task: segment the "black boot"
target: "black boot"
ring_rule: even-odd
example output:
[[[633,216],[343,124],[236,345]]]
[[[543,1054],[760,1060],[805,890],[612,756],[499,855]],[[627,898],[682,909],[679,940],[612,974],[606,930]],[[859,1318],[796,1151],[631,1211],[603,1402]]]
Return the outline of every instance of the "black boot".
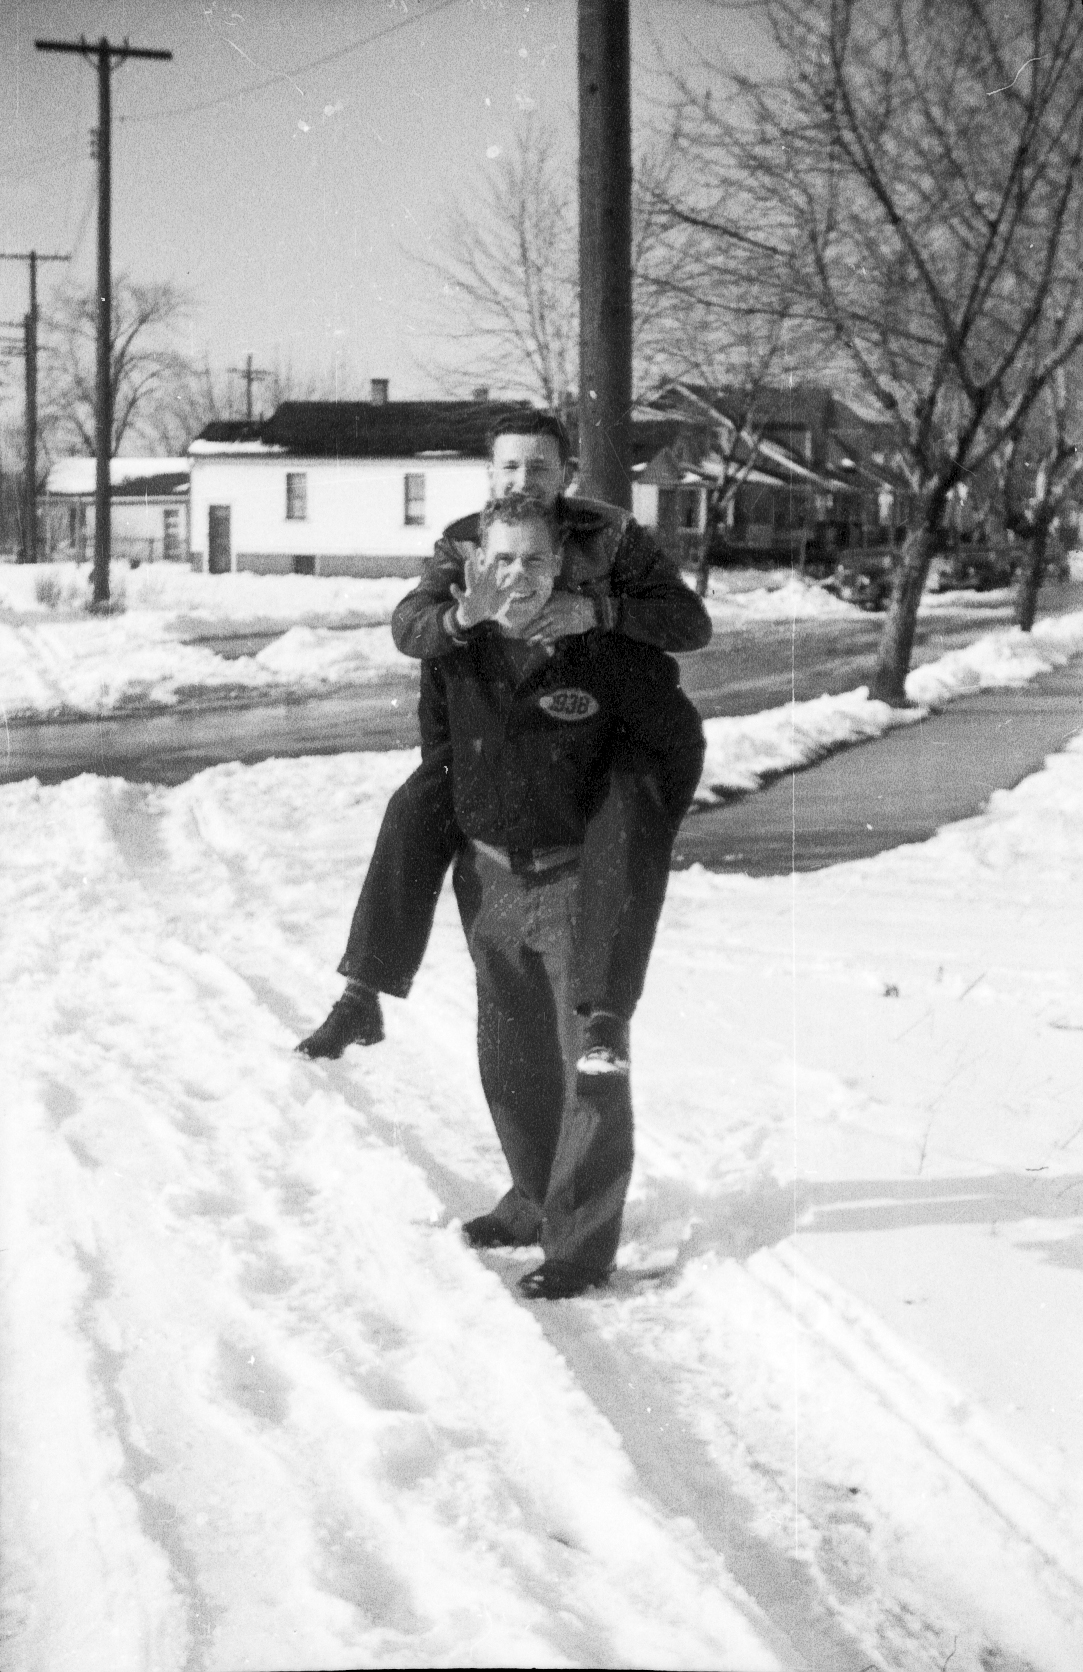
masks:
[[[335,1003],[326,1019],[316,1030],[297,1045],[296,1051],[310,1058],[338,1059],[349,1044],[368,1046],[382,1041],[384,1037],[383,1019],[378,994],[369,988],[349,990]]]
[[[527,1298],[553,1300],[575,1297],[591,1289],[604,1287],[609,1281],[609,1270],[584,1267],[556,1260],[548,1260],[518,1281],[518,1288]]]
[[[472,1247],[484,1249],[506,1247],[532,1246],[539,1241],[540,1229],[524,1241],[521,1236],[516,1236],[495,1214],[484,1214],[462,1224],[463,1237]]]

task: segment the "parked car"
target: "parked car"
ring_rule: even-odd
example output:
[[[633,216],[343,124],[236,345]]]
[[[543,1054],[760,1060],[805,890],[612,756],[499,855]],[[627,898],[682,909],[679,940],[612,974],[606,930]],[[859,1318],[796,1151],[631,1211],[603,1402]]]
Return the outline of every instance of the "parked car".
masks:
[[[826,589],[845,601],[853,603],[864,610],[875,611],[886,609],[891,597],[897,549],[882,548],[850,551],[838,560],[831,576],[823,583]]]
[[[938,554],[933,561],[927,583],[929,590],[940,592],[965,589],[982,591],[1011,586],[1019,560],[1015,549],[1006,545],[997,546],[961,544],[955,548]]]

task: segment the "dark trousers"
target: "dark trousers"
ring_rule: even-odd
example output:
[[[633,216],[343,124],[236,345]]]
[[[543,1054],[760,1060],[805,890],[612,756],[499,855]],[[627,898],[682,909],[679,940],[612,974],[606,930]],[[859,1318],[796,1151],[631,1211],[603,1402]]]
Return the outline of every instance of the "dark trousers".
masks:
[[[450,750],[428,759],[390,796],[352,920],[346,950],[338,967],[339,973],[359,980],[375,990],[406,998],[425,953],[443,880],[463,840],[454,816],[450,772]]]
[[[632,1111],[627,1075],[578,1076],[575,1068],[581,1049],[583,1023],[574,1006],[571,968],[577,911],[578,878],[575,865],[532,877],[516,876],[494,859],[466,845],[455,863],[454,886],[477,981],[479,1064],[483,1088],[512,1179],[512,1187],[493,1211],[518,1243],[540,1241],[545,1257],[594,1270],[607,1270],[615,1257],[633,1158]]]
[[[599,1008],[630,1019],[641,995],[665,894],[673,840],[696,785],[680,786],[678,805],[666,804],[653,778],[630,755],[614,764],[605,796],[587,824],[581,856],[575,943],[572,956],[573,1006],[582,1012]],[[425,761],[390,798],[354,915],[339,972],[393,996],[406,997],[423,957],[444,877],[463,840],[454,817],[448,755],[442,752]]]

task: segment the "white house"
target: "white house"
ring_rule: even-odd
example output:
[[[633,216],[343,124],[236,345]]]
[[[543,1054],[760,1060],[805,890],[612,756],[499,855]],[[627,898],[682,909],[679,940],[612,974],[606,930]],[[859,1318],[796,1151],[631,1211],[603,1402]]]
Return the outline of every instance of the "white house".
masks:
[[[364,576],[415,575],[446,524],[483,506],[487,495],[488,429],[493,420],[510,409],[484,400],[392,402],[386,398],[386,385],[375,379],[371,402],[288,402],[266,421],[210,424],[189,448],[192,565],[209,573],[242,572]]]
[[[161,560],[188,561],[188,533],[189,464],[186,458],[140,458],[118,457],[110,461],[111,555],[136,563]],[[70,457],[58,460],[48,472],[42,509],[46,553],[52,558],[87,559],[94,553],[96,460],[91,457]]]

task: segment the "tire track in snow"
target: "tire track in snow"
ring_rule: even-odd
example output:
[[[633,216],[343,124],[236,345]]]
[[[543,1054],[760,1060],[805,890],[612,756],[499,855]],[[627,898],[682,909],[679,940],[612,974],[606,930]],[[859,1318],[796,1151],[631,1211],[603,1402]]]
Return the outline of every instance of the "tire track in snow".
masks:
[[[863,1672],[870,1664],[867,1650],[841,1620],[832,1616],[807,1566],[762,1538],[753,1527],[758,1507],[739,1493],[718,1468],[700,1439],[680,1416],[664,1382],[647,1362],[603,1340],[595,1328],[583,1325],[586,1308],[612,1304],[583,1302],[568,1307],[528,1307],[595,1407],[617,1433],[648,1498],[667,1516],[689,1520],[775,1627],[777,1650],[787,1662],[840,1672]],[[411,1125],[379,1114],[355,1066],[342,1062],[306,1067],[355,1110],[364,1127],[416,1166],[452,1219],[465,1219],[488,1205],[488,1190],[440,1160]],[[251,904],[260,897],[243,852],[217,822],[197,818],[198,841],[225,868],[239,904]],[[271,979],[247,977],[250,985],[285,1028],[301,1032],[296,1001]],[[392,1075],[404,1082],[406,1104],[417,1101],[407,1072]],[[514,1301],[513,1283],[521,1267],[502,1273]]]
[[[125,789],[110,797],[104,807],[113,829],[119,854],[125,859],[131,878],[149,898],[157,898],[170,915],[172,936],[184,938],[185,926],[197,928],[196,945],[206,941],[206,897],[188,897],[187,905],[188,923],[165,861],[167,857],[158,831],[154,803],[139,791]],[[420,1175],[437,1177],[445,1200],[469,1186],[441,1167],[416,1142],[408,1130],[378,1116],[362,1089],[347,1080],[348,1100],[369,1130],[390,1153],[406,1153]],[[212,1218],[230,1217],[229,1208],[243,1208],[251,1195],[251,1179],[237,1174],[232,1153],[220,1174],[223,1197]],[[597,1644],[568,1644],[573,1664],[628,1664],[627,1657]],[[250,991],[250,983],[233,972],[227,983],[230,999],[241,997],[241,990]],[[273,983],[263,982],[261,994],[265,1011],[276,996]],[[229,856],[233,885],[242,884],[244,867]],[[529,1568],[524,1568],[519,1580],[528,1596],[534,1588]],[[552,1614],[557,1610],[556,1597],[539,1597]],[[288,1010],[290,1001],[278,994],[278,1009]],[[297,1071],[306,1076],[312,1072],[306,1065],[296,1064]],[[112,1366],[113,1381],[116,1385],[120,1370]],[[207,955],[193,951],[194,960],[201,960]],[[763,1621],[756,1620],[755,1629],[762,1632]],[[243,1240],[243,1224],[237,1229]]]
[[[826,1598],[886,1665],[917,1668],[936,1663],[955,1640],[959,1667],[1073,1671],[1080,1663],[1079,1593],[1065,1567],[1055,1564],[1028,1538],[1018,1513],[1006,1515],[1003,1497],[1023,1497],[1031,1514],[1042,1509],[994,1445],[983,1450],[957,1416],[936,1405],[959,1397],[844,1293],[827,1292],[813,1269],[806,1292],[800,1282],[807,1263],[785,1244],[774,1250],[760,1249],[749,1262],[717,1258],[698,1273],[693,1261],[676,1284],[677,1328],[672,1329],[667,1292],[645,1293],[612,1326],[619,1346],[629,1334],[633,1358],[647,1358],[716,1462],[748,1483],[764,1517],[786,1528]],[[992,1577],[1001,1568],[1012,1577],[1002,1589]],[[1022,1640],[1034,1663],[1017,1651]],[[720,1381],[731,1391],[719,1399]]]
[[[785,1556],[772,1541],[758,1536],[750,1524],[763,1507],[737,1492],[700,1436],[680,1412],[668,1377],[641,1352],[601,1338],[599,1331],[613,1315],[613,1300],[575,1303],[569,1307],[530,1309],[548,1338],[567,1361],[597,1410],[614,1426],[647,1491],[668,1515],[687,1516],[763,1609],[787,1633],[793,1652],[815,1667],[861,1668],[869,1664],[868,1654],[848,1628],[843,1607],[833,1614],[835,1599],[827,1574],[820,1589],[807,1561]],[[368,1130],[403,1154],[427,1181],[452,1216],[464,1217],[483,1205],[477,1185],[436,1157],[419,1133],[378,1113],[355,1071],[346,1063],[315,1070],[330,1088],[354,1108]],[[916,1664],[896,1656],[920,1652],[945,1639],[934,1607],[928,1620],[903,1619],[890,1629],[886,1664]],[[835,1319],[837,1349],[851,1377],[864,1388],[870,1347],[854,1333],[852,1318]],[[242,851],[223,852],[200,831],[206,847],[226,867],[237,903],[251,905],[259,896]],[[296,1029],[296,1006],[273,979],[245,977],[251,990],[281,1023]],[[927,1445],[919,1419],[903,1399],[895,1399],[888,1412],[901,1433]],[[938,1466],[965,1489],[974,1490],[973,1470],[960,1472],[954,1452],[935,1448]],[[408,1058],[391,1078],[402,1082],[407,1102],[416,1101]],[[988,1648],[988,1665],[1008,1665],[1004,1651]],[[297,948],[283,948],[283,965],[297,967]],[[984,1509],[1003,1521],[999,1504],[983,1499]]]
[[[161,1550],[168,1564],[171,1582],[181,1601],[186,1641],[185,1657],[177,1672],[206,1672],[217,1621],[222,1612],[201,1585],[192,1555],[181,1534],[178,1513],[161,1496],[147,1490],[147,1483],[158,1472],[158,1460],[137,1441],[133,1432],[132,1413],[120,1383],[127,1360],[125,1354],[108,1346],[93,1318],[98,1306],[107,1301],[114,1287],[105,1260],[76,1245],[75,1259],[88,1284],[77,1324],[92,1353],[93,1373],[111,1419],[111,1428],[123,1458],[122,1477],[132,1494],[143,1535]],[[154,1633],[151,1629],[147,1637],[153,1642]]]
[[[797,1570],[777,1557],[750,1532],[750,1511],[716,1479],[713,1492],[689,1491],[692,1477],[701,1470],[706,1480],[712,1473],[701,1448],[674,1417],[670,1426],[681,1442],[669,1445],[670,1459],[685,1458],[680,1469],[646,1468],[655,1441],[641,1417],[633,1424],[627,1411],[606,1409],[614,1403],[594,1397],[619,1371],[602,1342],[591,1344],[592,1366],[586,1390],[595,1407],[618,1431],[647,1496],[668,1517],[678,1516],[693,1522],[707,1546],[722,1556],[731,1572],[740,1569],[739,1582],[774,1620],[777,1652],[790,1664],[831,1665],[841,1672],[856,1672],[865,1664],[854,1645],[817,1610],[812,1624],[801,1618],[801,1605],[787,1605],[786,1597],[802,1596],[806,1614],[812,1600]],[[484,1188],[438,1160],[411,1126],[381,1115],[348,1064],[303,1065],[304,1071],[322,1079],[360,1119],[363,1127],[416,1168],[454,1220],[479,1211],[487,1196]],[[137,792],[124,793],[115,831],[122,849],[150,888],[169,895],[171,890],[160,864],[162,850],[145,797]],[[228,874],[238,901],[255,899],[255,889],[241,853],[220,848],[199,822],[199,842],[217,858]],[[248,978],[254,992],[285,1027],[295,1032],[298,1022],[296,1003],[269,978]],[[585,1353],[571,1354],[565,1332],[554,1328],[556,1320],[536,1307],[527,1309],[560,1353],[584,1386]],[[785,1626],[779,1630],[778,1613],[786,1614]]]

